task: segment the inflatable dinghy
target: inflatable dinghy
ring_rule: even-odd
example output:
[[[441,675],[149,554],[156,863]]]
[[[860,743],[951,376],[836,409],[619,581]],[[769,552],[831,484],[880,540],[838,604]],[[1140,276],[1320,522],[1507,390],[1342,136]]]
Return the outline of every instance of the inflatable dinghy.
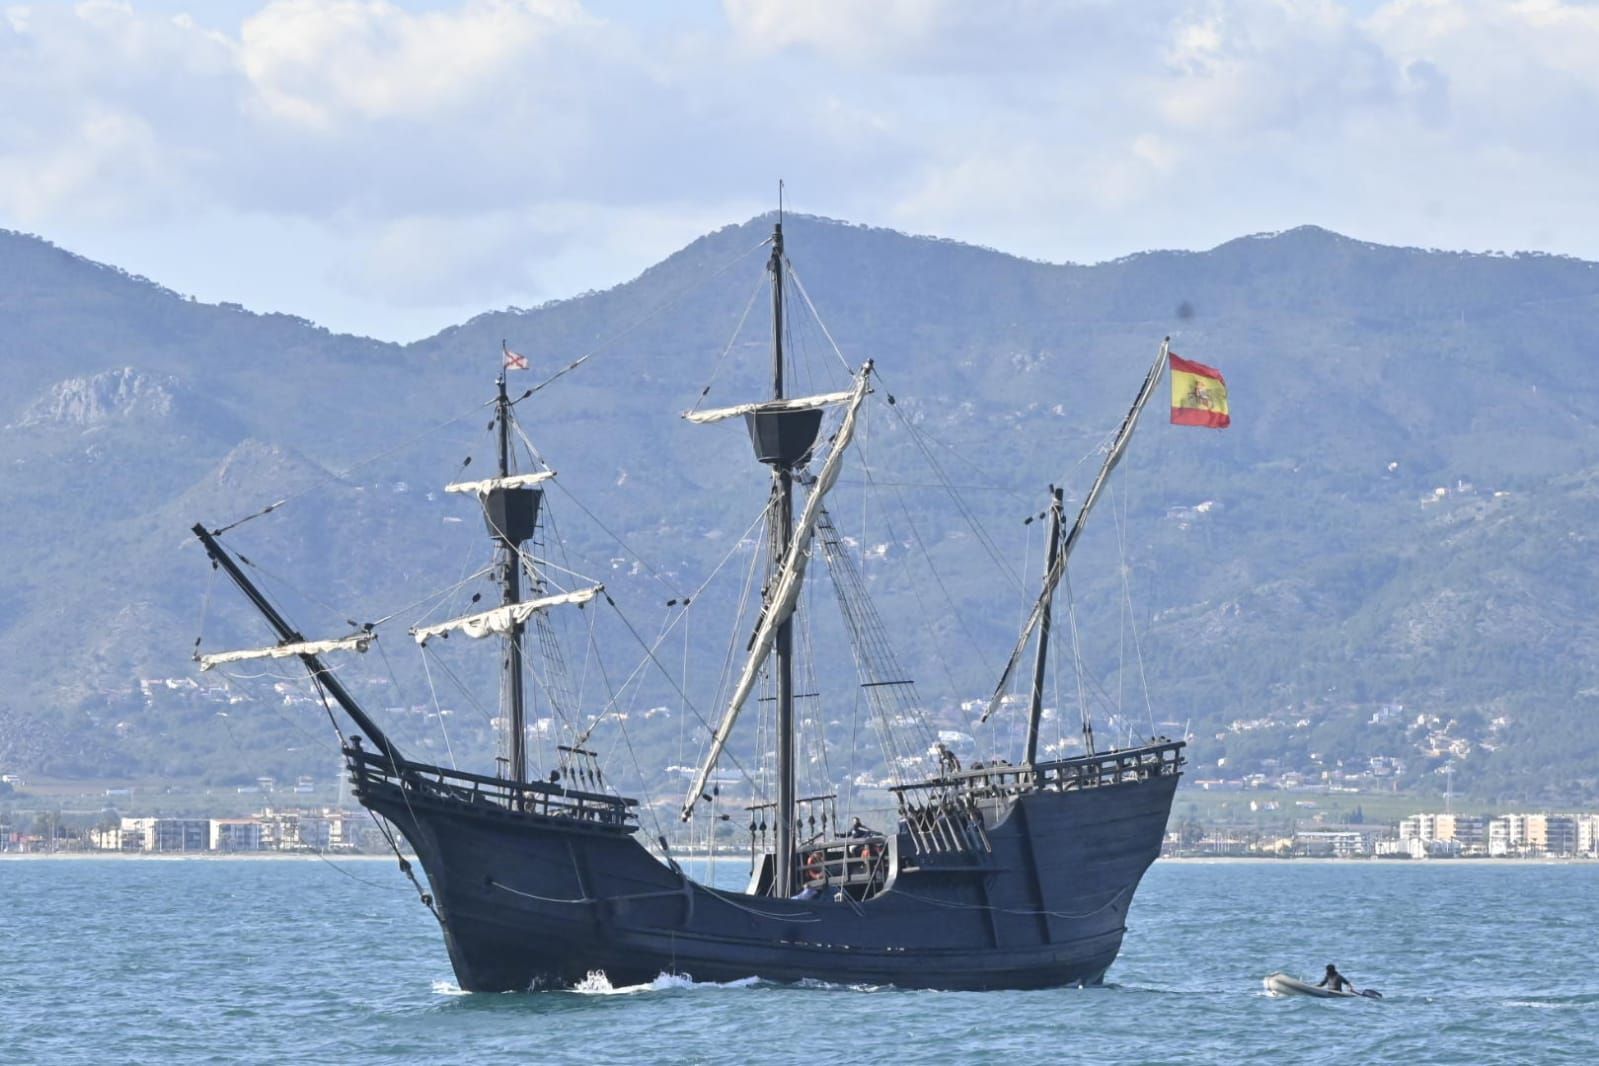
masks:
[[[1382,995],[1374,990],[1368,989],[1361,992],[1345,991],[1337,991],[1301,980],[1282,972],[1277,972],[1265,977],[1263,984],[1269,994],[1276,996],[1302,995],[1318,998],[1357,998],[1380,999]]]

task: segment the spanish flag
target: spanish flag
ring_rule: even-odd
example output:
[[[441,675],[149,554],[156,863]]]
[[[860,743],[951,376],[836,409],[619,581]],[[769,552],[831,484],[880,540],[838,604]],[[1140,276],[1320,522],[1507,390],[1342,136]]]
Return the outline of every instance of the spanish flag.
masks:
[[[1169,354],[1172,390],[1171,423],[1176,424],[1220,428],[1225,428],[1230,425],[1227,388],[1222,374],[1214,368],[1184,359],[1173,352]]]

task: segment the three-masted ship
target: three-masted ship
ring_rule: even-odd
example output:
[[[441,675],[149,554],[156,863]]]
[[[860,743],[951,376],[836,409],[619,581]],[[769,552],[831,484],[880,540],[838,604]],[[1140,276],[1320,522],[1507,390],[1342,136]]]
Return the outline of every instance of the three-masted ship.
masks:
[[[551,773],[529,772],[523,686],[523,637],[538,616],[608,595],[598,584],[551,592],[523,547],[538,527],[548,469],[513,470],[513,407],[502,372],[494,405],[499,464],[493,476],[448,487],[479,500],[496,553],[499,605],[411,631],[419,643],[456,634],[502,642],[502,705],[509,722],[508,754],[494,773],[473,773],[420,761],[404,753],[323,662],[327,655],[370,643],[370,629],[332,640],[308,640],[283,617],[206,525],[192,528],[210,556],[268,621],[279,641],[270,648],[212,656],[216,663],[256,655],[297,658],[353,725],[342,752],[359,801],[408,840],[427,877],[427,893],[461,989],[491,992],[569,986],[600,970],[616,985],[647,982],[666,972],[716,982],[750,977],[956,989],[1031,988],[1098,983],[1118,955],[1135,889],[1159,851],[1183,761],[1183,741],[1159,738],[1100,752],[1086,727],[1080,755],[1041,758],[1040,728],[1054,594],[1089,513],[1122,454],[1166,364],[1163,345],[1070,527],[1061,491],[1053,489],[1043,585],[983,717],[998,709],[1034,645],[1025,747],[1016,763],[998,759],[966,767],[942,745],[927,750],[924,775],[892,785],[893,821],[877,829],[836,817],[836,797],[798,794],[794,617],[810,559],[822,554],[837,586],[860,588],[859,573],[826,508],[874,378],[870,362],[856,370],[848,389],[823,395],[791,397],[785,378],[785,257],[781,220],[771,237],[772,387],[769,399],[686,416],[696,423],[743,417],[758,460],[770,469],[769,570],[753,635],[680,813],[685,822],[713,807],[714,771],[759,680],[767,678],[773,712],[775,793],[749,809],[751,838],[760,840],[747,887],[735,892],[695,880],[660,839],[645,842],[637,801],[609,789],[588,747],[567,745]],[[905,680],[889,655],[856,653],[859,683],[868,700],[904,699]],[[881,636],[881,621],[857,601],[843,612],[854,633]],[[842,412],[818,464],[819,437],[827,412]]]

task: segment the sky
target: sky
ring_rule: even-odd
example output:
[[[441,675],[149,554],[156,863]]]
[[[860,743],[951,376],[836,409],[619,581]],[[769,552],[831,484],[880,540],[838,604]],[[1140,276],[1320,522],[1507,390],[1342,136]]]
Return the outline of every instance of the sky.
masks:
[[[1092,263],[1155,248],[1205,249],[1241,235],[1314,224],[1380,243],[1469,250],[1542,251],[1599,260],[1599,3],[1573,0],[670,0],[407,0],[112,0],[0,3],[0,227],[33,234],[201,299],[301,315],[332,329],[406,342],[492,309],[530,306],[621,283],[702,234],[773,208],[780,178],[791,210],[980,244],[1037,260]]]

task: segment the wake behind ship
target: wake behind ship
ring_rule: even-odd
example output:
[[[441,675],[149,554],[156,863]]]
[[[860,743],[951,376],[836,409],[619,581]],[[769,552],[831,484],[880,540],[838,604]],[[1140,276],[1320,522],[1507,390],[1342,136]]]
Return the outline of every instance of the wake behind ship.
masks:
[[[479,502],[496,557],[487,574],[498,590],[498,605],[409,628],[423,656],[452,636],[498,644],[505,752],[491,773],[474,773],[408,758],[323,660],[331,654],[367,650],[379,637],[379,622],[330,639],[309,640],[289,623],[210,527],[193,528],[214,564],[228,575],[273,629],[276,645],[201,656],[202,669],[256,657],[298,658],[322,696],[355,726],[341,748],[359,801],[409,842],[427,878],[422,898],[437,919],[460,987],[474,992],[569,986],[600,970],[615,984],[642,983],[664,973],[721,981],[751,977],[955,989],[1035,988],[1099,982],[1118,954],[1135,889],[1159,850],[1183,763],[1183,741],[1158,738],[1099,751],[1086,709],[1080,737],[1041,752],[1054,600],[1073,548],[1169,362],[1164,343],[1068,527],[1062,490],[1051,488],[1044,581],[981,718],[1025,713],[1025,739],[1016,764],[994,753],[965,765],[935,732],[867,591],[858,545],[840,533],[827,507],[869,399],[884,393],[868,361],[838,391],[795,397],[785,387],[794,374],[785,302],[795,292],[810,302],[788,262],[779,221],[770,240],[771,396],[684,416],[696,424],[743,418],[758,460],[771,471],[759,587],[721,688],[717,722],[704,722],[704,752],[680,812],[682,824],[748,829],[752,872],[742,892],[696,882],[677,861],[666,831],[645,832],[655,809],[612,788],[594,731],[617,711],[616,695],[582,728],[552,620],[563,613],[612,609],[655,667],[660,659],[603,588],[549,559],[544,484],[554,478],[516,422],[516,406],[502,371],[493,403],[496,467],[492,476],[446,487]],[[854,789],[802,790],[802,776],[828,764],[819,718],[799,709],[828,686],[848,690],[882,747],[890,807],[867,810]],[[811,643],[798,626],[809,563],[824,560],[858,676],[847,686],[841,664],[821,670],[803,655]],[[529,703],[546,701],[570,730],[544,772],[529,772]],[[751,773],[730,745],[741,719],[758,719]],[[730,765],[747,788],[742,805],[722,794]],[[506,348],[507,370],[522,360]]]

